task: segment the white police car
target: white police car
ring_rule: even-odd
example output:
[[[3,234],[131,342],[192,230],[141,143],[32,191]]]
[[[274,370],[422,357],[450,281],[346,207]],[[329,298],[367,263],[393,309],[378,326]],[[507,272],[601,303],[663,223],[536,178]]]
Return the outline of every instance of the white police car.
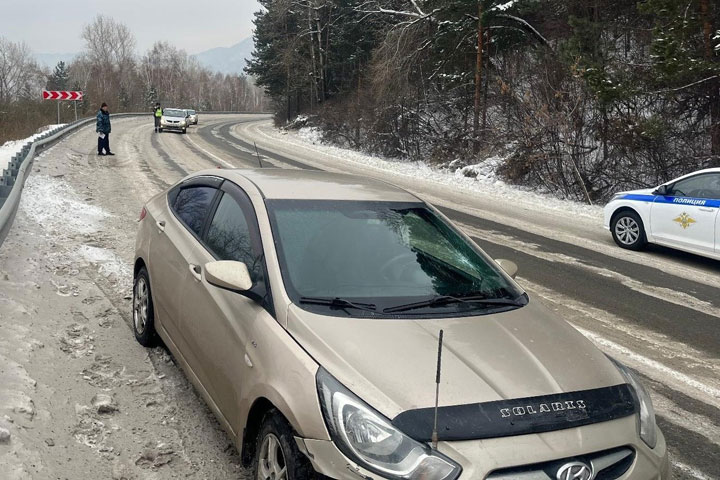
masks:
[[[604,227],[610,230],[615,241],[620,247],[637,251],[649,243],[658,244],[720,260],[720,167],[698,171],[673,180],[654,189],[635,190],[616,194],[604,209]]]

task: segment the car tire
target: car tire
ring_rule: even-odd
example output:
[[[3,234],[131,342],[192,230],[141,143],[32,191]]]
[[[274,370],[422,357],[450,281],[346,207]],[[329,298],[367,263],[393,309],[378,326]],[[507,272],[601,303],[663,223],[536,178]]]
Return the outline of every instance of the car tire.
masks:
[[[278,478],[284,478],[288,480],[302,480],[315,478],[315,473],[307,457],[300,452],[294,439],[294,433],[292,428],[284,417],[277,410],[272,409],[265,415],[255,443],[255,453],[252,471],[252,479],[267,480]]]
[[[613,238],[617,245],[623,248],[636,251],[642,249],[646,246],[647,242],[644,226],[641,218],[635,211],[629,210],[624,210],[614,216],[611,225],[611,230]]]
[[[160,127],[158,130],[158,133],[162,133],[163,131],[162,127],[161,129]]]
[[[156,345],[157,336],[154,324],[154,307],[152,299],[149,276],[145,267],[142,267],[136,275],[133,287],[133,320],[132,324],[135,337],[140,344],[146,347],[152,347]]]
[[[182,134],[186,134],[187,133],[187,129],[185,128],[182,129]]]

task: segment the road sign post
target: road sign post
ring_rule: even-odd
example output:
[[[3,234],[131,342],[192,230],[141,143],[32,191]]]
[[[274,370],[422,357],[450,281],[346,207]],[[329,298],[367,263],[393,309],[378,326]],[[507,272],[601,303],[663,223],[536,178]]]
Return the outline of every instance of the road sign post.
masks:
[[[43,90],[42,95],[44,100],[58,100],[57,109],[57,124],[60,124],[60,102],[58,101],[69,100],[74,101],[75,109],[75,119],[77,122],[77,101],[81,101],[83,98],[83,91],[51,91]]]

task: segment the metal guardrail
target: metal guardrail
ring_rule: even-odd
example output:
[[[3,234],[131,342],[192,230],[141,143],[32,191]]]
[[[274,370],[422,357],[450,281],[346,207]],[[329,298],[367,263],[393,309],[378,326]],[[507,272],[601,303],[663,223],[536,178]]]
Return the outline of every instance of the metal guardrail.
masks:
[[[73,122],[57,130],[47,132],[41,135],[31,142],[26,143],[17,154],[12,157],[7,167],[3,171],[0,181],[0,246],[2,245],[10,230],[19,205],[23,187],[30,172],[35,155],[56,143],[67,134],[96,121],[96,117],[90,117]],[[141,113],[125,113],[111,114],[111,118],[116,118],[146,116],[150,118],[152,113],[145,112]],[[245,112],[207,111],[200,114],[235,114],[258,113],[256,112]]]

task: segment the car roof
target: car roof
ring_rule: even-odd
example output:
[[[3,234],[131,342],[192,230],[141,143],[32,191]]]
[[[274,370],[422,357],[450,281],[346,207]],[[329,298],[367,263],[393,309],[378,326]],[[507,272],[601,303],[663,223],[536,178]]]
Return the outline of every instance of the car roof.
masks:
[[[695,171],[689,173],[676,178],[668,182],[665,182],[665,184],[671,184],[689,177],[694,176],[699,174],[714,173],[720,173],[720,167],[711,167],[713,168],[708,168]]]
[[[247,179],[254,184],[266,199],[344,200],[411,202],[420,202],[418,198],[405,190],[385,182],[367,177],[314,170],[306,170],[271,168],[256,169],[220,170],[222,176],[230,180],[240,177]],[[218,170],[213,173],[218,175]]]

